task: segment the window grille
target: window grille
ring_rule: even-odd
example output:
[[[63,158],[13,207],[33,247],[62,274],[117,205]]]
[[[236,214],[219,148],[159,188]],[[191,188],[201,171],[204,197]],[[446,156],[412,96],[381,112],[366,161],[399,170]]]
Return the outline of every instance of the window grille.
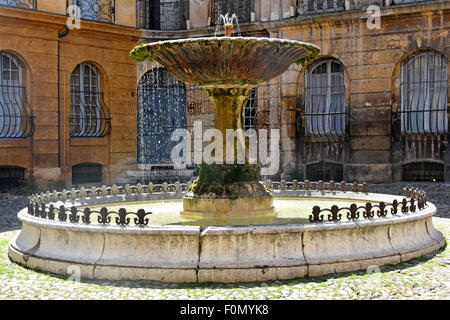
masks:
[[[102,166],[99,164],[79,164],[72,167],[72,184],[94,183],[98,183],[102,182]]]
[[[254,12],[254,0],[212,0],[211,5],[211,21],[212,25],[221,25],[220,16],[221,14],[224,15],[228,13],[230,15],[235,14],[238,19],[238,23],[246,23],[251,21],[251,12]]]
[[[345,0],[297,0],[296,7],[297,5],[297,14],[303,15],[304,14],[318,14],[332,12],[337,12],[345,10]]]
[[[334,60],[325,60],[311,66],[305,73],[305,92],[304,109],[305,135],[322,136],[341,136],[345,134],[345,120],[346,116],[345,103],[345,82],[344,69],[343,65]]]
[[[0,190],[3,191],[7,191],[13,188],[14,188],[21,187],[19,186],[23,183],[25,176],[25,168],[10,166],[12,167],[0,167]]]
[[[417,182],[444,182],[444,164],[436,162],[413,162],[402,165],[402,181]]]
[[[256,127],[257,105],[258,105],[257,98],[257,88],[253,88],[249,99],[244,107],[243,114],[243,123],[244,131],[246,131],[250,129],[255,129],[256,131]]]
[[[27,9],[31,9],[36,10],[37,8],[37,0],[0,0],[0,5],[4,5],[14,7],[22,8]]]
[[[32,136],[34,132],[34,122],[30,106],[27,101],[26,87],[22,86],[22,69],[17,59],[11,54],[4,52],[0,52],[0,134],[0,138],[26,138]]]
[[[100,90],[100,83],[98,73],[94,67],[87,63],[82,63],[76,67],[71,76],[71,114],[70,118],[71,132],[71,137],[103,137],[108,135],[111,130],[111,120],[108,108],[105,103],[103,94]]]
[[[137,20],[137,27],[139,28],[151,30],[179,30],[186,29],[186,22],[189,18],[189,0],[136,0]]]
[[[311,163],[306,165],[306,179],[312,181],[332,181],[330,180],[337,181],[343,181],[343,164],[339,163],[330,162],[324,161],[317,161],[319,162]]]
[[[400,90],[401,110],[401,130],[402,134],[443,134],[448,132],[448,65],[447,60],[442,54],[432,51],[422,51],[412,56],[403,62],[401,68],[401,86]]]
[[[113,23],[115,22],[115,0],[73,0],[68,2],[80,8],[81,19],[96,21],[100,22]]]

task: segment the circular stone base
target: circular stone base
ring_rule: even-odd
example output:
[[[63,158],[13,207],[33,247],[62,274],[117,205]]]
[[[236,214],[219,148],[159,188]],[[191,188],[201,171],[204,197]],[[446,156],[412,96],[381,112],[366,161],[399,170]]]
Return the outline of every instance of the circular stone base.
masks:
[[[236,199],[222,198],[214,198],[198,197],[189,192],[183,199],[183,211],[179,214],[184,217],[196,217],[200,218],[205,217],[223,217],[228,216],[239,217],[260,215],[269,216],[274,216],[275,214],[273,203],[273,198],[271,195],[263,196],[259,196],[251,198],[240,198]]]
[[[381,218],[331,223],[301,223],[289,224],[208,226],[166,225],[150,225],[146,227],[86,224],[54,221],[29,215],[26,208],[17,215],[23,226],[20,234],[10,243],[8,255],[12,261],[24,266],[69,277],[76,269],[82,279],[135,280],[149,280],[180,283],[209,282],[229,283],[289,279],[307,276],[315,276],[366,269],[370,267],[404,262],[438,250],[445,245],[445,237],[433,226],[432,217],[436,212],[435,206],[428,202],[427,208],[417,212]],[[368,194],[364,197],[369,200],[385,199],[388,195]]]

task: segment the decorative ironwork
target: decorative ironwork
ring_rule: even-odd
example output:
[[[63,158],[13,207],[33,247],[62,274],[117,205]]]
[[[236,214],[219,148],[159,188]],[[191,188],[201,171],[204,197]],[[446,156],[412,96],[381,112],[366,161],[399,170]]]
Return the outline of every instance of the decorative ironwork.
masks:
[[[313,208],[312,215],[310,215],[309,220],[311,222],[322,222],[323,220],[323,215],[321,215],[322,210],[321,210],[319,206],[314,206]]]
[[[347,207],[340,208],[334,204],[329,210],[328,208],[322,209],[318,206],[313,207],[312,213],[309,217],[310,222],[323,222],[319,217],[323,217],[322,213],[329,212],[328,217],[328,221],[336,222],[341,220],[342,215],[341,212],[347,213],[346,214],[347,219],[351,221],[358,220],[361,212],[364,219],[373,219],[376,215],[380,218],[386,218],[389,211],[393,217],[398,214],[398,208],[400,205],[400,210],[404,215],[424,209],[426,206],[425,194],[417,195],[417,198],[410,198],[409,202],[405,197],[400,203],[396,199],[391,203],[380,202],[376,204],[369,202],[363,206],[359,206],[354,203]]]
[[[21,8],[26,9],[31,9],[36,10],[37,8],[37,0],[0,0],[0,5],[4,5],[8,6]]]
[[[319,14],[333,12],[339,12],[345,10],[345,0],[296,0],[296,9],[297,7],[296,13],[299,15],[304,15]]]
[[[73,0],[68,2],[69,6],[72,4],[80,8],[80,18],[83,19],[101,22],[110,23],[115,23],[115,0]]]
[[[110,211],[104,206],[98,211],[86,207],[81,210],[72,205],[70,209],[61,204],[59,208],[55,208],[54,203],[70,201],[88,202],[100,198],[116,196],[132,196],[137,195],[143,197],[167,193],[187,193],[192,182],[171,184],[167,183],[142,185],[143,184],[119,186],[115,185],[98,187],[76,189],[48,192],[30,196],[27,206],[29,214],[36,217],[53,220],[57,217],[59,221],[65,222],[91,224],[93,215],[97,217],[97,223],[103,225],[109,225],[113,220],[116,225],[123,226],[135,225],[140,226],[147,226],[150,221],[148,215],[153,213],[140,209],[136,212],[128,212],[122,208],[118,211]],[[405,187],[405,196],[400,203],[396,199],[391,203],[380,202],[376,204],[368,202],[361,207],[354,203],[347,207],[339,208],[336,204],[329,208],[322,209],[318,206],[313,207],[312,213],[309,217],[309,222],[324,222],[324,213],[329,222],[340,222],[345,213],[347,218],[352,221],[359,219],[361,215],[366,219],[373,219],[375,214],[380,218],[386,217],[389,211],[393,217],[397,215],[400,207],[400,211],[405,214],[422,210],[427,206],[426,193],[422,190]],[[289,182],[284,180],[280,181],[274,181],[266,180],[265,184],[267,188],[288,191],[312,191],[345,192],[350,190],[354,192],[368,192],[368,184],[348,183],[342,182],[338,184],[333,181],[327,182],[311,182],[307,180],[300,182],[296,180]]]
[[[109,110],[104,101],[104,94],[97,92],[72,91],[72,110],[70,118],[71,130],[71,137],[104,137],[110,134],[111,130],[111,118]],[[84,99],[76,99],[80,97]]]
[[[34,119],[27,97],[26,91],[26,87],[22,86],[8,85],[2,85],[0,80],[0,138],[27,138],[33,135],[35,130]]]
[[[186,128],[186,87],[184,83],[178,80],[164,68],[154,68],[143,75],[139,82],[138,88],[137,111],[138,132],[137,151],[139,164],[173,164],[171,160],[171,151],[178,141],[171,141],[171,135],[177,129]],[[158,167],[152,167],[153,171]]]
[[[186,21],[189,20],[189,0],[136,0],[137,20],[137,27],[142,29],[155,30],[181,30],[186,29]]]

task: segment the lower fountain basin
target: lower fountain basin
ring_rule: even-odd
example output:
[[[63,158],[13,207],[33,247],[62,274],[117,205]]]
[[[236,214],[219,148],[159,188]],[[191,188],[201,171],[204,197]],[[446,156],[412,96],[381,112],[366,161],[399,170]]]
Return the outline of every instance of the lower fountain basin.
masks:
[[[176,283],[217,282],[228,283],[285,279],[359,270],[374,266],[400,263],[435,251],[445,245],[444,236],[432,225],[432,217],[436,212],[435,206],[429,202],[425,208],[414,212],[379,218],[356,220],[343,219],[338,222],[310,223],[308,218],[314,205],[326,207],[332,203],[344,206],[357,202],[401,201],[401,197],[353,192],[311,192],[305,197],[282,197],[282,192],[275,196],[276,216],[246,219],[237,217],[227,217],[196,220],[176,215],[182,207],[182,194],[176,193],[163,201],[157,200],[147,203],[153,212],[148,226],[123,226],[64,222],[45,219],[30,215],[26,208],[17,214],[23,225],[22,232],[9,244],[9,258],[20,265],[69,277],[76,266],[79,270],[81,277],[89,279],[132,280],[151,280]],[[112,197],[106,204],[111,209],[127,206],[141,208],[143,202],[116,203]],[[98,207],[106,205],[97,202]]]

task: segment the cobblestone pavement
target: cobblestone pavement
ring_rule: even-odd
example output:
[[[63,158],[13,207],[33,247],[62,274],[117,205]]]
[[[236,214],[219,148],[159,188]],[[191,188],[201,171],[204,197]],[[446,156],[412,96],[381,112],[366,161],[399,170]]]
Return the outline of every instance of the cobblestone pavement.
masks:
[[[246,284],[168,284],[145,281],[86,281],[78,282],[23,268],[11,262],[7,255],[7,245],[20,229],[20,223],[16,217],[17,212],[26,205],[26,197],[0,195],[0,299],[131,299],[156,299],[160,300],[185,299],[213,300],[254,299],[422,299],[450,299],[450,249],[447,247],[434,254],[394,266],[390,265],[381,267],[380,272],[370,273],[363,270],[358,272],[331,275],[323,277],[298,279],[282,281],[258,282]],[[431,184],[417,183],[408,185],[424,189],[427,193],[429,201],[435,203],[438,208],[438,216],[450,218],[450,184]],[[389,184],[369,185],[370,192],[378,192],[402,195],[405,183]],[[445,234],[447,241],[450,237],[450,219],[442,218],[434,218],[434,224]]]

